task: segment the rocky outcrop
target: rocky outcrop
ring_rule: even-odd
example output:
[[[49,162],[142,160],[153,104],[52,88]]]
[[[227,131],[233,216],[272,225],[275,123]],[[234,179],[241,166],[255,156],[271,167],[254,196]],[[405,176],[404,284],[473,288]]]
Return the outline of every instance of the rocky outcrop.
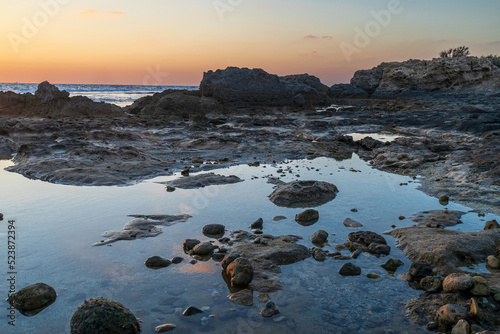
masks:
[[[490,59],[474,57],[458,57],[454,58],[438,58],[430,60],[418,60],[414,59],[403,62],[397,62],[383,63],[373,69],[357,71],[351,80],[351,86],[332,87],[331,91],[342,93],[342,87],[347,91],[355,91],[359,88],[374,97],[413,96],[417,96],[423,93],[468,94],[472,93],[491,94],[496,94],[500,92],[500,68],[496,67]]]
[[[111,117],[122,116],[123,112],[121,108],[115,105],[99,102],[95,102],[86,97],[81,96],[69,97],[69,93],[65,91],[61,91],[55,86],[45,81],[40,84],[34,95],[30,93],[22,94],[18,94],[11,92],[0,92],[0,115],[4,116],[27,117],[49,117],[60,118],[65,117],[78,118]]]
[[[221,104],[212,98],[206,97],[201,97],[199,91],[177,90],[170,89],[163,92],[148,96],[143,97],[137,100],[130,106],[125,109],[127,113],[138,115],[152,116],[157,117],[177,117],[188,118],[192,115],[203,115],[207,113],[216,113],[220,112],[224,109]]]
[[[434,270],[434,274],[445,275],[457,271],[457,267],[462,267],[484,262],[489,255],[494,254],[497,246],[500,242],[500,230],[497,229],[493,230],[474,232],[463,232],[451,230],[422,227],[410,227],[391,230],[388,234],[396,238],[398,243],[398,248],[402,249],[407,257],[414,262],[418,262],[429,263]]]
[[[224,70],[209,71],[204,73],[200,86],[202,96],[207,97],[212,97],[216,100],[225,105],[241,108],[259,106],[263,107],[284,106],[295,106],[302,107],[320,104],[330,104],[331,100],[329,96],[329,88],[321,83],[319,79],[308,74],[292,75],[281,77],[277,75],[271,74],[261,69],[254,69],[229,67]]]

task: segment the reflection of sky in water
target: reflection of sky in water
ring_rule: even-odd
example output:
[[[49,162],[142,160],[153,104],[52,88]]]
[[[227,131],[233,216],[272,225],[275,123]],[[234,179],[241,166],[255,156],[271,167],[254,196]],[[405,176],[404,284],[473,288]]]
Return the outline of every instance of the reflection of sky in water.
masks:
[[[379,133],[348,133],[350,134],[345,134],[352,137],[354,141],[357,141],[367,137],[370,137],[376,140],[378,140],[384,142],[390,142],[395,140],[395,139],[400,137],[399,135]]]
[[[339,162],[324,158],[257,167],[237,166],[214,172],[239,175],[245,182],[224,186],[214,186],[196,190],[178,190],[167,194],[163,185],[157,183],[174,177],[160,177],[128,187],[80,187],[57,185],[31,180],[3,170],[10,162],[0,161],[1,209],[7,219],[16,219],[18,268],[17,289],[38,282],[44,282],[54,287],[58,293],[57,301],[35,317],[27,318],[18,314],[16,330],[20,332],[55,333],[69,332],[70,317],[84,299],[101,296],[121,302],[143,321],[143,333],[152,333],[155,326],[169,322],[177,323],[177,333],[205,331],[234,333],[251,329],[258,333],[285,332],[301,332],[320,333],[337,329],[341,319],[344,327],[361,325],[360,333],[380,326],[397,330],[404,327],[409,333],[418,333],[419,329],[404,320],[404,309],[399,303],[419,295],[403,282],[386,276],[380,265],[387,260],[364,254],[354,262],[364,269],[361,277],[343,278],[337,272],[344,261],[328,260],[322,264],[311,259],[282,268],[283,291],[270,295],[280,308],[283,321],[261,320],[256,312],[264,305],[259,302],[249,308],[237,306],[227,299],[228,291],[220,275],[220,264],[210,261],[191,265],[181,246],[185,238],[208,239],[201,234],[202,225],[213,223],[223,223],[228,230],[245,229],[260,216],[264,219],[264,232],[275,235],[296,234],[304,237],[303,244],[311,248],[310,236],[320,228],[330,232],[330,251],[336,244],[345,242],[350,230],[341,223],[347,216],[364,224],[366,229],[378,232],[389,230],[391,225],[408,226],[413,224],[409,219],[398,221],[400,214],[409,217],[413,212],[442,208],[438,201],[416,190],[417,183],[411,182],[405,187],[399,183],[413,181],[408,177],[389,174],[372,169],[356,156],[351,160]],[[321,218],[314,226],[299,226],[292,218],[303,209],[279,208],[267,199],[273,188],[263,176],[276,173],[277,168],[289,166],[294,170],[283,181],[296,180],[295,174],[300,174],[302,179],[325,180],[337,185],[339,192],[336,199],[318,208]],[[163,228],[164,233],[157,237],[131,241],[120,241],[109,246],[91,247],[92,243],[104,239],[99,235],[108,230],[120,231],[129,219],[128,214],[173,214],[182,212],[193,214],[190,221]],[[190,305],[207,306],[216,317],[206,328],[201,326],[200,317],[187,319],[176,315],[175,308],[182,309]],[[159,270],[150,270],[144,266],[145,259],[154,255],[167,257],[184,256],[183,263]],[[474,212],[463,216],[464,224],[455,228],[465,230],[480,230],[492,215],[479,219]],[[395,246],[394,239],[386,237],[392,248],[391,257],[403,258],[405,265],[398,273],[406,271],[410,263]],[[384,277],[374,282],[363,275],[370,271]],[[451,202],[447,208],[468,211],[462,206]],[[287,220],[273,222],[272,216],[285,215]],[[0,323],[0,332],[8,331],[6,320]],[[5,245],[5,223],[0,235]],[[5,292],[5,280],[1,280],[0,290]],[[7,273],[6,262],[2,261],[2,272]],[[7,304],[4,300],[1,305],[4,310]],[[359,212],[350,212],[355,207]]]

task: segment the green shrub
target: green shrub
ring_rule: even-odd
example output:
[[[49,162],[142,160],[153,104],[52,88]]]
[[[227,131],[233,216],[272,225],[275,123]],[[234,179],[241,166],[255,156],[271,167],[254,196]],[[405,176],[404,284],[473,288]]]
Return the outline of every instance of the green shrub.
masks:
[[[492,55],[484,56],[480,57],[482,58],[486,58],[491,59],[494,65],[498,67],[500,67],[500,56],[491,54]]]
[[[461,46],[456,48],[442,51],[439,55],[442,58],[448,58],[461,57],[470,55],[470,52],[468,47],[464,46]]]

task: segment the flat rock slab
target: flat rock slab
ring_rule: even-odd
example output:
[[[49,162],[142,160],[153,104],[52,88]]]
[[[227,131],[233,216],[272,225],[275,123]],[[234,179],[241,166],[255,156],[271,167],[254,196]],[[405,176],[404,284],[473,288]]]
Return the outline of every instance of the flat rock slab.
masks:
[[[414,214],[410,217],[413,221],[417,223],[417,226],[437,227],[438,225],[447,226],[454,226],[462,222],[460,221],[460,217],[466,213],[461,211],[445,210],[431,210],[425,211],[418,212]]]
[[[295,236],[288,235],[280,236],[273,236],[265,234],[257,236],[246,231],[238,230],[231,232],[231,240],[233,244],[231,247],[231,253],[236,253],[250,260],[254,273],[250,288],[257,291],[269,293],[279,291],[282,286],[281,281],[273,275],[282,272],[278,266],[296,263],[310,257],[310,253],[308,248],[295,242],[302,238]],[[253,241],[259,237],[259,244]]]
[[[277,205],[283,207],[299,208],[314,207],[324,204],[334,199],[338,191],[337,187],[330,183],[322,181],[294,181],[288,183],[282,184],[277,187],[269,197],[272,202]]]
[[[177,188],[184,189],[196,189],[206,187],[206,186],[232,184],[244,181],[238,177],[234,175],[227,176],[210,173],[205,174],[201,174],[194,176],[183,177],[172,181],[165,182],[166,185]]]
[[[120,240],[134,240],[142,238],[153,237],[160,235],[164,231],[159,226],[171,226],[179,223],[188,221],[192,216],[187,214],[165,215],[147,215],[138,214],[134,215],[130,215],[128,216],[136,218],[126,223],[124,227],[124,231],[106,231],[100,236],[107,238],[107,239],[92,244],[92,246],[100,246],[107,245]]]
[[[463,232],[451,230],[422,227],[406,227],[392,230],[386,233],[397,239],[398,246],[412,262],[421,262],[428,263],[433,267],[435,274],[442,275],[446,275],[452,272],[457,271],[456,267],[468,266],[482,262],[485,262],[487,257],[495,252],[497,246],[500,242],[500,230],[493,230],[474,232]]]

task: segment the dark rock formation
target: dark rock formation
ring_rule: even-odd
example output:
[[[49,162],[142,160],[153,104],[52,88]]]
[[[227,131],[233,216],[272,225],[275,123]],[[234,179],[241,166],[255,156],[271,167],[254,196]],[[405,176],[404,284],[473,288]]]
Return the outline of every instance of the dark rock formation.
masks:
[[[330,104],[331,100],[329,96],[329,88],[321,83],[319,79],[308,74],[292,75],[281,77],[268,73],[261,69],[254,69],[229,67],[224,70],[209,71],[204,73],[200,86],[202,96],[207,97],[211,97],[223,104],[228,106],[240,108],[260,106],[262,107],[285,106],[296,106],[301,107],[322,104]]]
[[[120,107],[114,105],[101,102],[94,102],[88,98],[81,96],[69,97],[69,93],[65,91],[61,91],[56,87],[45,81],[39,85],[37,90],[34,95],[29,93],[23,94],[18,94],[11,92],[0,92],[0,115],[21,117],[49,117],[60,118],[64,117],[79,118],[106,117],[110,117],[123,116],[124,114]]]
[[[172,263],[171,261],[165,258],[158,256],[151,256],[153,257],[149,257],[145,262],[145,265],[150,268],[155,269],[157,269],[167,267]]]
[[[183,189],[192,189],[201,188],[212,185],[218,185],[231,184],[236,183],[244,181],[238,177],[234,175],[227,176],[210,173],[205,174],[201,174],[194,176],[183,177],[175,180],[166,182],[166,184],[172,187]]]
[[[99,298],[87,300],[77,308],[71,319],[71,334],[101,333],[120,334],[135,334],[140,333],[140,324],[137,318],[133,315],[129,309],[117,302],[99,297]]]

